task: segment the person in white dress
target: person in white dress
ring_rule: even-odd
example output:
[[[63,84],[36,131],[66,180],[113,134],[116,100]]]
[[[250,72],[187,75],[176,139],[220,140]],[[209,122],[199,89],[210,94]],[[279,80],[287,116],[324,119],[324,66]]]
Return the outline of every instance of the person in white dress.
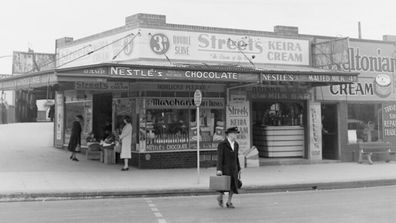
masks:
[[[121,149],[120,158],[124,160],[124,167],[120,170],[125,171],[129,170],[128,163],[131,158],[131,152],[132,134],[132,130],[131,119],[129,116],[125,116],[123,119],[123,120],[125,124],[119,137],[121,141]]]

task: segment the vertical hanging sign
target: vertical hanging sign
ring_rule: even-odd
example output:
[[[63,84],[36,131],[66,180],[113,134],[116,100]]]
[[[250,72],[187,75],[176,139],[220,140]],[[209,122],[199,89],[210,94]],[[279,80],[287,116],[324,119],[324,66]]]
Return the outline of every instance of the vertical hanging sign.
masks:
[[[308,128],[310,141],[309,139],[309,146],[308,159],[311,160],[321,160],[322,158],[322,133],[321,112],[321,104],[316,102],[313,102],[309,101],[308,106],[308,120],[309,126]]]

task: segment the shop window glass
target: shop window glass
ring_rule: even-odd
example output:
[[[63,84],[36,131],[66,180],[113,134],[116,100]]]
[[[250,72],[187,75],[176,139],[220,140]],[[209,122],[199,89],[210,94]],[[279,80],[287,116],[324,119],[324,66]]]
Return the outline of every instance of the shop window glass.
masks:
[[[281,103],[275,102],[253,102],[253,121],[254,125],[261,126],[295,126],[299,125],[302,126],[304,125],[303,121],[304,109],[304,104],[297,102]]]
[[[212,148],[212,143],[218,142],[224,139],[225,118],[224,111],[219,109],[200,109],[200,142],[206,143],[203,149],[205,149],[205,147]],[[196,109],[191,110],[190,122],[190,138],[191,142],[197,141],[197,130]]]
[[[382,115],[381,104],[348,104],[348,118],[347,122],[348,126],[348,143],[371,142],[382,141]]]
[[[196,109],[148,109],[141,121],[140,126],[140,140],[144,140],[146,143],[146,150],[149,151],[176,150],[183,150],[196,148],[197,134]],[[216,148],[218,142],[224,139],[224,132],[225,120],[224,111],[220,109],[200,109],[200,135],[201,149],[212,149]]]
[[[146,110],[146,116],[142,123],[141,127],[145,127],[145,131],[141,133],[146,135],[146,145],[154,144],[177,143],[187,143],[188,135],[188,112],[185,110],[168,109],[160,110],[156,109]]]

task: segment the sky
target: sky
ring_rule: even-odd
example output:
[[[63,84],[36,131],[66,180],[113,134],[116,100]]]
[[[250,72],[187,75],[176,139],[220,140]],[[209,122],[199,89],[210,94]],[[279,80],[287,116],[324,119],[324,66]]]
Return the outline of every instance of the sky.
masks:
[[[12,51],[27,51],[29,47],[36,52],[49,53],[55,53],[55,40],[67,36],[77,39],[125,25],[125,17],[138,13],[146,13],[166,15],[167,23],[218,27],[267,31],[272,31],[275,25],[298,26],[300,34],[307,34],[358,38],[358,22],[361,22],[362,38],[367,39],[381,40],[383,35],[396,35],[396,0],[390,0],[287,0],[132,0],[33,0],[1,0],[0,15],[0,74],[11,74],[12,68]]]

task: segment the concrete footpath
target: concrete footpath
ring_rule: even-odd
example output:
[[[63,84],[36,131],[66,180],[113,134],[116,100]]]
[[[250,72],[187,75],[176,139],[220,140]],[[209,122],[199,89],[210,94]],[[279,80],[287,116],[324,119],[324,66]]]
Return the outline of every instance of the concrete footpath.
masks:
[[[126,196],[130,197],[139,196],[195,195],[202,194],[214,194],[215,192],[209,190],[209,176],[215,175],[215,168],[200,168],[199,184],[197,169],[193,168],[185,169],[159,169],[148,170],[132,168],[128,171],[120,171],[121,165],[107,165],[97,161],[87,160],[79,153],[79,162],[69,161],[69,153],[52,147],[52,123],[21,123],[17,124],[0,125],[0,146],[0,202],[10,201],[33,200],[76,199]],[[378,162],[373,165],[352,163],[337,163],[266,166],[254,168],[242,169],[243,193],[322,189],[345,188],[392,185],[396,185],[396,162]]]

